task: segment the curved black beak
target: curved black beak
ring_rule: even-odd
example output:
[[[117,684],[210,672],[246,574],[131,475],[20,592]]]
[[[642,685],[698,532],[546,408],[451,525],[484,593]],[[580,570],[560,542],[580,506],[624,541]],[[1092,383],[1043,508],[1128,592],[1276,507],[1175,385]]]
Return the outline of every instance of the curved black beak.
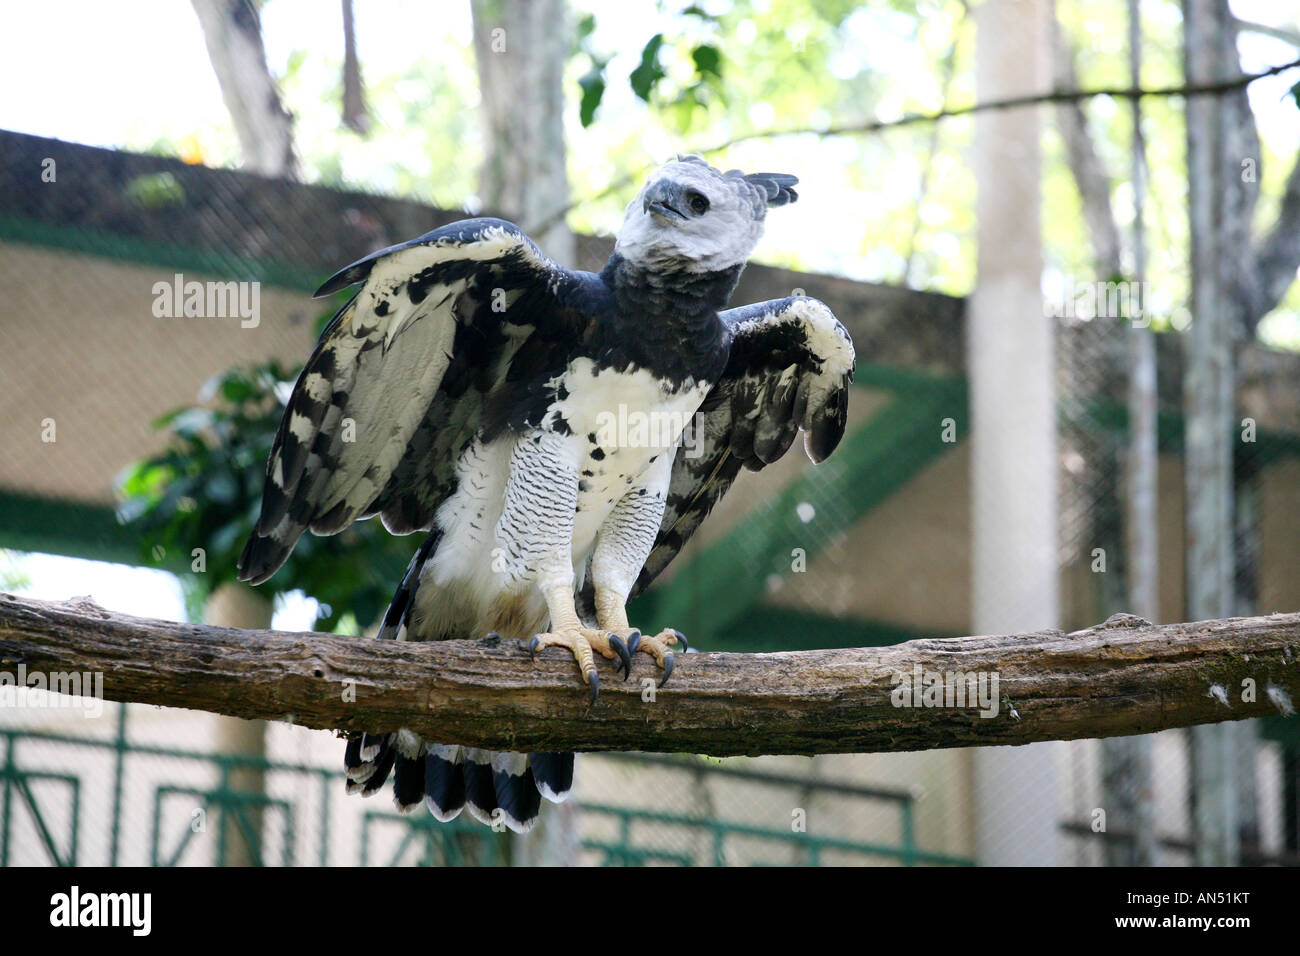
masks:
[[[670,219],[685,220],[690,218],[677,207],[678,199],[678,188],[669,180],[660,180],[647,188],[643,197],[643,212],[654,214],[663,218]]]

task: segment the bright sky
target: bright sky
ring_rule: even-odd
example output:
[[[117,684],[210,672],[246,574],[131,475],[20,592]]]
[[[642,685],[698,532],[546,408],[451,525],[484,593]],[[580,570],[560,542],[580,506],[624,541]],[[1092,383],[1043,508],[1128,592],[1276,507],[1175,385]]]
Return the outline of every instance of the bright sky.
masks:
[[[101,0],[47,0],[7,5],[4,17],[10,41],[0,62],[0,83],[7,92],[0,102],[0,128],[103,146],[118,146],[129,138],[154,138],[170,131],[190,132],[194,127],[230,124],[195,13],[186,0],[132,0],[128,3],[106,3]],[[399,62],[409,62],[421,53],[425,38],[450,31],[468,45],[471,38],[468,2],[406,3],[397,0],[359,0],[356,15],[359,46]],[[263,34],[269,63],[278,72],[295,49],[320,50],[340,57],[343,47],[340,5],[319,0],[274,0],[263,9]]]
[[[144,146],[162,139],[176,142],[198,130],[233,144],[233,135],[195,14],[185,0],[133,0],[128,4],[86,0],[46,0],[6,5],[5,24],[10,40],[0,61],[0,127],[100,146]],[[358,42],[365,71],[386,74],[449,42],[467,49],[472,40],[468,1],[357,0],[356,9]],[[263,30],[269,64],[281,74],[295,51],[309,51],[308,68],[318,71],[342,57],[342,25],[338,4],[317,0],[272,0],[263,7]],[[897,89],[928,88],[913,44],[896,41],[909,30],[908,15],[875,8],[849,18],[847,45],[831,62],[832,73],[848,76],[864,63],[891,76]],[[618,53],[609,75],[623,76],[631,69],[648,34],[673,20],[651,0],[622,0],[618,14],[598,16],[597,48]],[[1284,98],[1296,74],[1254,84],[1251,96],[1263,131],[1278,152],[1300,142],[1300,112]],[[803,148],[795,160],[807,182],[842,183],[845,156],[856,155],[849,140],[826,140],[813,156]],[[1300,4],[1295,0],[1233,0],[1234,11],[1243,18],[1300,29]],[[791,229],[806,227],[824,237],[841,206],[819,203],[815,190],[806,190],[802,203],[784,216]],[[1241,45],[1246,68],[1253,70],[1294,58],[1294,50],[1282,41],[1246,34]],[[811,266],[869,278],[871,269],[840,254],[846,244],[833,231],[822,249],[809,249]],[[681,146],[647,123],[641,140],[648,159],[662,159]],[[334,108],[298,117],[298,138],[307,144],[320,134],[321,122],[338,126]],[[622,111],[636,106],[626,83],[612,83],[606,94],[607,108]],[[787,140],[760,144],[763,157],[781,158],[798,145]],[[384,187],[384,169],[372,166],[356,171],[376,188]],[[883,196],[862,198],[865,215],[884,215]],[[574,193],[579,199],[605,184],[575,180]],[[1149,3],[1146,10],[1176,16],[1175,8]],[[890,111],[887,92],[876,110],[883,116]],[[1122,57],[1122,38],[1115,38],[1116,49],[1102,52]],[[755,126],[767,126],[758,103]],[[400,150],[400,133],[385,145]],[[1102,0],[1118,9],[1124,0]],[[573,0],[579,11],[589,4]]]
[[[11,38],[0,61],[0,127],[104,147],[186,133],[198,128],[230,125],[194,11],[184,0],[133,0],[128,5],[97,0],[47,0],[41,3],[9,4],[5,11],[6,32]],[[409,62],[428,50],[428,37],[448,37],[466,46],[472,41],[468,2],[404,2],[400,0],[359,0],[356,9],[358,41],[364,63],[378,55],[393,63]],[[272,70],[281,71],[294,50],[324,51],[336,58],[342,49],[341,17],[337,5],[314,0],[274,0],[262,10],[264,40]],[[1277,134],[1280,125],[1300,139],[1300,114],[1282,101],[1296,77],[1290,74],[1253,85],[1252,96],[1262,126]],[[600,46],[634,54],[643,42],[649,26],[644,17],[606,16],[598,19]],[[1233,0],[1233,9],[1241,18],[1300,29],[1300,4],[1293,0]],[[897,43],[875,43],[868,32],[860,31],[860,58],[905,80],[915,65]],[[1294,58],[1294,49],[1281,41],[1247,34],[1241,43],[1245,69],[1254,70]],[[854,69],[847,52],[831,65],[834,71]],[[654,6],[645,0],[633,0],[619,11],[638,4],[651,14]]]

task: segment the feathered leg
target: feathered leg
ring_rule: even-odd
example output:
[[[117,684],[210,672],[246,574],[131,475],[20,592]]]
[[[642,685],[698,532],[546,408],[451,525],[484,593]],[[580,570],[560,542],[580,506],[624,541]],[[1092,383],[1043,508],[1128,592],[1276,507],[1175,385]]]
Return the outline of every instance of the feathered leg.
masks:
[[[630,667],[630,652],[622,638],[583,626],[575,609],[572,542],[579,476],[571,445],[562,434],[535,432],[519,437],[512,452],[503,510],[496,528],[496,540],[501,543],[504,607],[512,603],[510,598],[536,586],[546,600],[550,618],[550,631],[533,636],[529,650],[533,655],[549,646],[565,646],[574,656],[585,683],[590,686],[593,704],[600,690],[593,655],[617,659],[625,671]]]
[[[626,601],[634,583],[652,548],[661,523],[671,472],[672,454],[663,454],[620,499],[603,524],[598,536],[592,560],[594,599],[598,627],[622,639],[630,652],[641,651],[651,655],[664,672],[660,685],[667,682],[674,668],[673,647],[687,648],[687,641],[680,631],[669,627],[652,636],[643,636],[640,630],[630,626],[626,612]]]

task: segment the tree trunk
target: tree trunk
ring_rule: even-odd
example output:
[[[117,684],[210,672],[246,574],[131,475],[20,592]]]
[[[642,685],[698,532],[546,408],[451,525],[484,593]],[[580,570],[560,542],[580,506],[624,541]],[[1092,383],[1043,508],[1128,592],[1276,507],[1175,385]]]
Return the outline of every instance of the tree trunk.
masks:
[[[1100,602],[1106,614],[1126,608],[1150,620],[1158,620],[1156,583],[1155,494],[1156,485],[1155,406],[1155,353],[1151,330],[1123,324],[1121,316],[1095,318],[1092,331],[1101,340],[1113,335],[1125,336],[1128,346],[1130,434],[1124,490],[1124,563],[1127,587],[1106,587],[1108,576],[1101,575]],[[1155,849],[1150,740],[1141,736],[1104,739],[1101,745],[1102,806],[1107,808],[1109,826],[1136,834],[1132,841],[1110,840],[1103,845],[1107,865],[1151,865]],[[1079,192],[1093,250],[1094,281],[1113,281],[1124,274],[1120,235],[1111,200],[1112,180],[1095,148],[1083,103],[1071,100],[1056,107],[1057,124],[1065,143],[1067,160]],[[1140,99],[1130,99],[1134,120],[1133,182],[1138,213],[1133,240],[1134,282],[1140,282],[1145,269],[1140,217],[1145,172],[1140,133]],[[1059,91],[1079,89],[1073,50],[1054,16],[1055,84]],[[1140,34],[1136,0],[1129,0],[1132,87],[1140,87]],[[1095,485],[1110,491],[1119,465],[1113,455],[1097,455],[1091,467],[1106,472]],[[1102,543],[1110,553],[1111,534]]]
[[[564,101],[563,71],[572,35],[564,28],[568,16],[564,0],[472,0],[475,52],[481,91],[485,138],[485,159],[481,176],[480,197],[486,210],[512,218],[560,265],[573,266],[574,239],[562,221],[543,232],[534,234],[540,225],[553,221],[569,202],[563,122]]]
[[[191,0],[200,22],[211,62],[217,77],[239,141],[244,169],[270,177],[297,178],[297,170],[292,137],[292,117],[283,107],[276,82],[267,64],[257,6],[247,0]]]
[[[371,119],[365,100],[364,88],[357,51],[353,0],[342,0],[342,8],[345,49],[343,76],[342,120],[345,127],[359,134],[369,133]]]
[[[1224,617],[1233,613],[1234,573],[1233,536],[1233,448],[1229,439],[1234,423],[1234,352],[1238,315],[1228,301],[1237,275],[1242,210],[1253,206],[1253,199],[1243,198],[1240,170],[1224,153],[1224,145],[1237,138],[1240,123],[1232,96],[1196,96],[1186,102],[1192,290],[1192,322],[1185,336],[1187,359],[1185,384],[1187,592],[1189,617]],[[1237,859],[1238,815],[1232,728],[1206,727],[1192,731],[1193,796],[1197,862],[1202,865],[1234,865]],[[1239,73],[1235,47],[1235,29],[1226,0],[1183,0],[1186,77],[1189,83],[1218,81]]]
[[[1129,611],[1153,622],[1160,619],[1158,579],[1159,573],[1157,399],[1157,367],[1154,334],[1150,327],[1150,305],[1142,294],[1146,275],[1144,220],[1146,189],[1145,145],[1141,124],[1141,99],[1130,100],[1133,134],[1131,173],[1134,202],[1131,279],[1142,307],[1142,319],[1130,321],[1122,333],[1127,337],[1129,433],[1125,489],[1126,585]],[[1134,840],[1124,843],[1113,841],[1106,844],[1107,864],[1114,866],[1156,866],[1159,845],[1154,805],[1153,744],[1149,736],[1134,736],[1103,741],[1104,778],[1109,784],[1103,803],[1115,808],[1112,817],[1134,832]],[[1133,87],[1141,87],[1141,41],[1140,0],[1128,0],[1130,71]]]

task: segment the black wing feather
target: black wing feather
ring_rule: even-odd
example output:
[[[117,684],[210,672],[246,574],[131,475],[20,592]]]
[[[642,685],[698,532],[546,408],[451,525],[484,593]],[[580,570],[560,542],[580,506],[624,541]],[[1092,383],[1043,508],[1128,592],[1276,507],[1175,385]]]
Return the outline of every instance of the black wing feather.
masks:
[[[855,362],[851,338],[825,305],[814,299],[797,297],[756,304],[721,313],[731,332],[728,365],[693,419],[694,441],[684,444],[675,457],[665,512],[659,534],[632,594],[639,594],[667,567],[733,483],[743,466],[755,472],[783,456],[802,429],[805,449],[812,461],[821,462],[834,451],[845,431],[849,390]]]
[[[504,382],[511,362],[534,329],[579,321],[560,301],[575,278],[550,260],[511,222],[485,218],[453,223],[417,239],[381,250],[339,271],[318,289],[325,296],[362,281],[364,285],[330,322],[294,388],[269,457],[260,518],[240,560],[240,579],[256,583],[266,580],[284,563],[304,530],[331,535],[364,517],[380,513],[389,529],[399,534],[429,528],[438,505],[454,490],[454,463],[479,429],[492,391]]]

